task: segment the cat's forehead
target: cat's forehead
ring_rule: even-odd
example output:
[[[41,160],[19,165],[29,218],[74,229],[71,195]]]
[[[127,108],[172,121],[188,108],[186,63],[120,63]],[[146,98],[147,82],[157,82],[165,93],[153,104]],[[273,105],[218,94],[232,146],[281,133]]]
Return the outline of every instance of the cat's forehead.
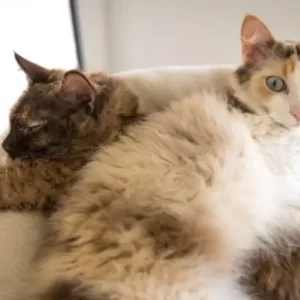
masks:
[[[11,116],[11,120],[13,121],[17,121],[19,125],[20,124],[24,126],[34,126],[38,124],[39,124],[47,119],[48,121],[50,113],[49,115],[46,110],[41,110],[35,109],[29,105],[25,104],[21,106],[15,111],[12,111]]]
[[[11,115],[19,118],[20,119],[25,119],[32,118],[39,115],[46,110],[50,111],[53,110],[54,106],[58,104],[55,98],[57,88],[57,83],[53,82],[55,83],[51,83],[44,85],[34,85],[29,87],[19,99],[13,107],[11,111]]]
[[[286,78],[296,75],[296,73],[299,73],[300,63],[299,64],[300,56],[300,46],[299,42],[291,40],[285,41],[276,41],[271,48],[271,55],[266,61],[261,64],[262,68],[261,67],[261,72],[265,73],[269,72],[270,74],[265,75],[276,75],[281,77]]]
[[[295,41],[287,40],[289,41],[272,41],[268,46],[267,53],[267,58],[272,59],[286,60],[291,58],[293,56],[299,56],[300,54],[300,44]]]
[[[289,58],[277,60],[268,60],[263,63],[262,63],[261,67],[257,72],[263,75],[268,76],[279,76],[283,78],[287,78],[293,76],[297,73],[299,72],[300,65],[299,63],[299,59],[294,55],[293,55],[289,57]]]
[[[288,46],[300,46],[300,40],[279,40],[281,41],[277,41]]]
[[[300,64],[300,44],[295,41],[272,41],[262,50],[262,54],[259,53],[254,60],[238,68],[236,72],[236,75],[240,83],[240,84],[247,83],[252,77],[257,75],[260,77],[275,76],[288,77],[292,76],[297,72],[299,72]]]

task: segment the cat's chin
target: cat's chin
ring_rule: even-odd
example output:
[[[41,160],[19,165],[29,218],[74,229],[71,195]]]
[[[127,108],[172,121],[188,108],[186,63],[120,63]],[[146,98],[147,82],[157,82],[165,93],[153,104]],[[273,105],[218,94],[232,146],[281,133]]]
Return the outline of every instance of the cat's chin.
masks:
[[[14,162],[19,162],[17,161],[22,162],[28,162],[33,161],[33,159],[28,157],[9,157],[9,161]]]
[[[16,161],[31,162],[35,160],[40,159],[40,157],[36,157],[31,155],[20,155],[18,156],[9,156],[9,160],[12,161]]]

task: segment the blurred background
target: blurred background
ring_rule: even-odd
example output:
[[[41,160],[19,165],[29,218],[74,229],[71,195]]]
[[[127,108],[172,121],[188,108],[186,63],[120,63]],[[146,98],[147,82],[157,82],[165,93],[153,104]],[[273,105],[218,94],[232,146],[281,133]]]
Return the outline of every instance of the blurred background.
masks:
[[[300,39],[300,0],[295,0],[139,0],[0,0],[0,63],[1,69],[0,130],[6,129],[8,122],[8,111],[26,86],[25,75],[19,71],[13,57],[13,50],[25,57],[46,67],[73,68],[79,67],[85,70],[115,72],[129,69],[168,65],[220,64],[239,63],[241,57],[239,38],[241,22],[246,12],[256,14],[267,24],[277,38],[290,39]]]

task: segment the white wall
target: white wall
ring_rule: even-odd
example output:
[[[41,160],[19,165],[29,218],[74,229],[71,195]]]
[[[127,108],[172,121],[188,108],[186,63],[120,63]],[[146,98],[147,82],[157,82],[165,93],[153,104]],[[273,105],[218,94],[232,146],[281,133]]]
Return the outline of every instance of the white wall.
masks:
[[[148,67],[161,65],[204,64],[235,63],[240,61],[240,51],[239,36],[241,20],[246,12],[257,14],[266,22],[277,37],[282,38],[300,38],[300,0],[294,0],[161,0],[77,0],[81,8],[80,16],[81,24],[85,25],[85,35],[83,35],[83,53],[86,54],[85,65],[88,70],[118,71],[133,68]],[[96,48],[98,52],[91,50]]]

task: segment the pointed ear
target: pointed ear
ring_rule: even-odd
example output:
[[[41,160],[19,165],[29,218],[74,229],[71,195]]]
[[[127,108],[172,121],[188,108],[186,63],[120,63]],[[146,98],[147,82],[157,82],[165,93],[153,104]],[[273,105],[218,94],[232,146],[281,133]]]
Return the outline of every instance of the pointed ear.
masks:
[[[83,102],[90,103],[92,108],[92,104],[96,97],[96,92],[94,88],[86,76],[80,72],[75,70],[72,70],[65,73],[61,84],[61,91],[62,91],[66,93],[72,93],[76,96],[76,100],[78,104],[78,101],[82,103]]]
[[[21,69],[25,72],[29,80],[29,81],[36,82],[42,82],[47,81],[49,74],[49,70],[45,68],[26,59],[15,52],[14,51],[14,56],[16,61]]]
[[[258,18],[255,15],[247,14],[244,18],[241,28],[242,55],[244,62],[251,61],[254,55],[259,48],[264,44],[270,41],[274,41],[274,38],[267,26]]]

